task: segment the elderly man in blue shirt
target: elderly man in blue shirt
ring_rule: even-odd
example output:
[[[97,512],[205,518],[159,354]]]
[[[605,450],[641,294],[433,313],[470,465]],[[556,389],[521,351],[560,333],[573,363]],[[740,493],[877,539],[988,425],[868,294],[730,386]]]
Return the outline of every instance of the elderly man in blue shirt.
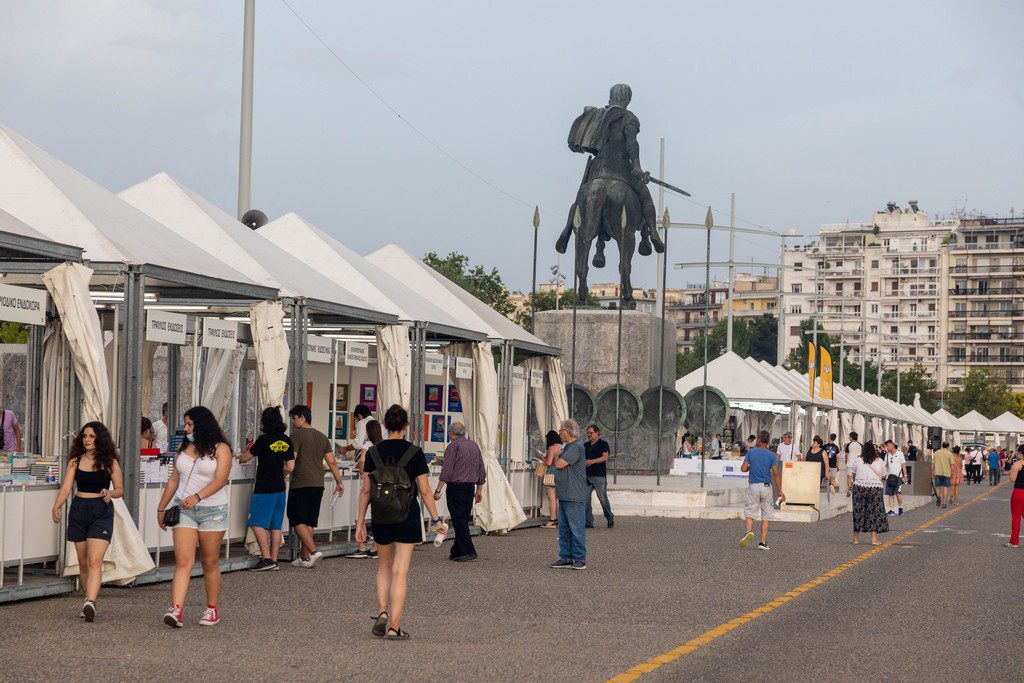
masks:
[[[434,495],[434,500],[439,500],[443,489],[447,485],[447,506],[456,537],[448,559],[459,562],[473,561],[478,558],[471,536],[469,527],[474,502],[480,502],[486,477],[485,467],[479,446],[466,436],[466,428],[462,422],[453,422],[449,427],[449,433],[452,439],[445,451],[439,483]]]

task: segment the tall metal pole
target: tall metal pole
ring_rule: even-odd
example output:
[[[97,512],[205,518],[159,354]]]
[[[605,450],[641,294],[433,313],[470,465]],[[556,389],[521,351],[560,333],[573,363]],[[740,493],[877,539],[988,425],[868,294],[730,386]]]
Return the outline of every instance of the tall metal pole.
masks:
[[[656,276],[657,282],[655,310],[662,310],[664,305],[665,273],[665,269],[667,261],[667,253],[658,253],[656,256]],[[665,139],[661,137],[660,144],[659,177],[665,179]],[[663,216],[665,208],[664,204],[665,190],[664,186],[659,186],[658,197],[658,215]],[[665,228],[663,238],[667,239],[668,228]]]
[[[667,257],[667,251],[670,220],[668,209],[666,207],[662,215],[663,235],[663,240],[665,247],[665,258],[662,263],[660,298],[661,306],[660,310],[659,371],[657,386],[659,387],[658,399],[658,434],[656,440],[656,460],[655,465],[656,485],[660,486],[660,460],[662,440],[663,420],[663,408],[664,392],[661,386],[666,383],[665,376],[665,332],[666,324],[665,309],[666,305]]]
[[[734,280],[735,269],[733,264],[734,258],[734,248],[735,234],[734,230],[735,212],[735,193],[731,193],[730,208],[729,254],[727,305],[727,352],[733,352],[733,302]]]
[[[706,271],[704,335],[703,381],[702,390],[702,438],[700,484],[702,489],[705,484],[705,460],[708,447],[707,420],[707,388],[708,342],[710,306],[710,267],[711,233],[713,225],[713,215],[710,207],[708,207],[705,224],[706,228]]]
[[[251,168],[252,146],[253,88],[254,42],[255,0],[245,0],[244,11],[243,64],[242,74],[240,139],[237,216],[239,220],[251,207]]]
[[[535,333],[535,301],[537,293],[537,267],[538,237],[540,220],[539,211],[539,206],[536,206],[533,221],[534,232],[533,251],[533,272],[531,296],[531,333]],[[556,290],[555,294],[557,303],[558,294],[556,285]]]
[[[839,359],[840,363],[839,368],[839,384],[844,386],[844,370],[845,334],[845,303],[843,298],[841,296],[840,303],[840,348]]]
[[[812,334],[812,341],[815,353],[814,368],[810,385],[810,407],[808,411],[808,428],[806,432],[807,443],[814,435],[816,415],[814,381],[814,377],[818,374],[817,369],[820,363],[820,352],[817,337],[819,320],[818,307],[822,299],[823,292],[818,289],[819,277],[822,269],[816,261],[815,265],[814,296],[812,310],[813,329]]]
[[[785,318],[786,314],[785,305],[785,291],[784,280],[785,266],[784,262],[785,256],[785,236],[780,236],[781,243],[779,267],[778,272],[779,305],[778,318],[777,341],[777,360],[776,365],[781,367],[785,359]]]

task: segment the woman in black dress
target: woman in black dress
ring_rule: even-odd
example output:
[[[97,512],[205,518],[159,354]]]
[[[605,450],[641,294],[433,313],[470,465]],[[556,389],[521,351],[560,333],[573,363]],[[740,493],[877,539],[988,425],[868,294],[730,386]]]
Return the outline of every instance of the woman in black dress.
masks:
[[[367,540],[366,513],[370,501],[372,481],[370,474],[378,469],[378,465],[389,466],[398,464],[405,458],[404,469],[412,483],[408,512],[405,520],[394,524],[379,523],[375,514],[372,522],[372,534],[379,548],[379,562],[376,580],[378,612],[374,618],[373,635],[393,640],[406,640],[410,635],[400,626],[407,589],[407,580],[414,546],[422,541],[421,515],[417,495],[421,497],[431,516],[431,526],[438,532],[443,522],[437,511],[428,478],[429,469],[423,451],[404,438],[409,422],[407,411],[399,405],[392,405],[385,414],[383,422],[388,437],[368,450],[363,465],[363,480],[359,499],[356,538],[362,545]],[[411,457],[404,457],[411,452]]]
[[[853,486],[852,490],[853,512],[853,543],[858,545],[860,532],[871,532],[871,545],[879,545],[876,534],[889,532],[888,518],[886,517],[883,493],[886,468],[883,459],[879,456],[873,442],[864,443],[861,457],[853,460]]]

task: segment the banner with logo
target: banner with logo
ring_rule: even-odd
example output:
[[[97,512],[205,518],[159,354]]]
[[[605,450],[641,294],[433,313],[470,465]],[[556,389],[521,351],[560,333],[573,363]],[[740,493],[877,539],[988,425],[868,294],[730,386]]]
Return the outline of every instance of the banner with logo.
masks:
[[[833,400],[833,374],[832,361],[830,353],[825,347],[820,348],[820,377],[819,392],[821,397],[826,400]]]
[[[813,400],[814,394],[814,390],[816,367],[816,350],[814,345],[812,342],[808,342],[808,366],[809,388],[809,395]]]

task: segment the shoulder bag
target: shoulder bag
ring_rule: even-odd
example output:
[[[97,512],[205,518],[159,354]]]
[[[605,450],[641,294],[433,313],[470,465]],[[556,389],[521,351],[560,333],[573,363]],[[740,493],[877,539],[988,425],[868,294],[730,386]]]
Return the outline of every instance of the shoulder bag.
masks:
[[[176,525],[180,522],[180,505],[176,505],[166,508],[163,515],[163,526],[172,527]],[[197,463],[194,459],[185,486],[186,490],[190,481],[192,474]]]

